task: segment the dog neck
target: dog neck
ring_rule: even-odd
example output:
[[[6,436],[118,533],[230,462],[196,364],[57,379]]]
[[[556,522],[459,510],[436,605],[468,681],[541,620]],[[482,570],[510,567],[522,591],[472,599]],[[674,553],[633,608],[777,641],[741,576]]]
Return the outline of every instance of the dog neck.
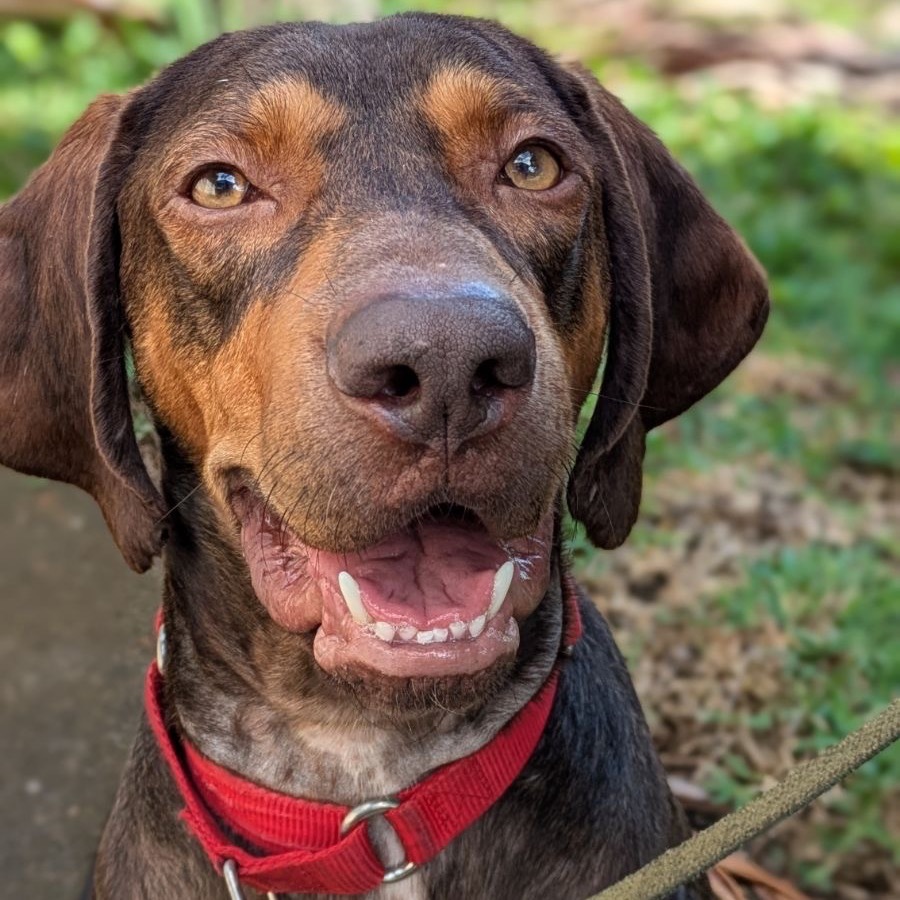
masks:
[[[255,597],[243,559],[202,489],[195,491],[172,515],[172,536],[165,555],[165,618],[168,653],[165,681],[167,705],[184,734],[205,757],[261,785],[293,796],[348,805],[393,793],[420,780],[430,770],[480,749],[530,700],[549,675],[559,652],[562,627],[561,562],[555,549],[550,587],[538,608],[522,626],[520,650],[510,668],[491,677],[478,677],[465,687],[463,698],[453,691],[443,697],[440,686],[426,690],[399,712],[384,701],[378,682],[345,685],[323,672],[313,660],[312,635],[288,633],[275,624]]]

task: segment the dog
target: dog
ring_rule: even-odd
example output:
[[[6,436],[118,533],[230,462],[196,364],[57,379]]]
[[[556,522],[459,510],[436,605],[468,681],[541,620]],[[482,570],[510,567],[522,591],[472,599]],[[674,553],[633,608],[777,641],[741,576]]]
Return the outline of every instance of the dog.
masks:
[[[668,786],[623,662],[600,614],[573,584],[563,545],[564,503],[600,549],[620,545],[637,519],[646,433],[707,395],[747,354],[762,332],[769,306],[765,276],[748,250],[656,138],[583,68],[560,63],[495,23],[467,18],[406,14],[364,25],[283,24],[222,36],[176,62],[141,89],[96,99],[22,191],[0,209],[0,462],[23,472],[72,483],[92,493],[126,562],[140,573],[161,553],[166,571],[157,660],[147,678],[146,710],[98,850],[90,895],[104,899],[362,895],[383,898],[586,898],[683,840],[690,830]],[[128,359],[158,435],[161,475],[152,478],[134,437]],[[602,379],[589,425],[576,448],[578,414],[603,360]],[[699,880],[677,896],[708,896]]]

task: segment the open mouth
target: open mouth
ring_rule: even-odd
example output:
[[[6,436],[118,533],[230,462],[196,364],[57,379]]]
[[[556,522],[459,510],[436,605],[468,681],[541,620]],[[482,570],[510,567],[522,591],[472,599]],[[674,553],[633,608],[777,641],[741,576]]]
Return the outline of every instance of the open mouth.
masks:
[[[256,595],[278,625],[293,632],[315,632],[313,648],[317,663],[329,673],[364,672],[396,677],[439,677],[477,673],[518,650],[519,622],[532,612],[543,597],[549,577],[549,544],[552,534],[552,513],[548,515],[534,535],[507,541],[493,538],[473,512],[454,506],[435,507],[377,543],[356,552],[334,553],[305,545],[275,511],[255,493],[245,488],[232,496],[232,504],[241,522],[241,543]]]

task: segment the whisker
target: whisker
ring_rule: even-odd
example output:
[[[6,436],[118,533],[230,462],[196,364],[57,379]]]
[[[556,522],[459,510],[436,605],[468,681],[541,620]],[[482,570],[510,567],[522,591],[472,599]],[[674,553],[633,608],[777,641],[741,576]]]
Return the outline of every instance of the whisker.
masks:
[[[261,436],[263,432],[263,429],[261,429],[249,439],[245,445],[240,456],[239,462],[239,466],[243,466],[244,457],[252,441]]]
[[[184,496],[165,512],[157,521],[158,523],[164,520],[202,488],[203,484],[201,481]]]
[[[664,408],[616,397],[593,390],[581,390],[574,388],[570,388],[570,392],[574,395],[580,395],[584,398],[591,396],[617,403],[632,406],[636,408],[652,410],[652,411],[665,412]]]

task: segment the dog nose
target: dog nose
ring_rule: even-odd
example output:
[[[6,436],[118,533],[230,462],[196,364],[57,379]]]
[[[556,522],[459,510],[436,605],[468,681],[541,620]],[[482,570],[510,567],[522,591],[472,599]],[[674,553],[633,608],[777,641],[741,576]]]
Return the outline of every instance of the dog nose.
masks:
[[[378,416],[398,437],[406,441],[455,450],[461,443],[494,430],[510,418],[531,387],[535,369],[535,336],[512,301],[492,292],[476,291],[428,297],[389,295],[376,298],[352,313],[327,340],[327,363],[330,376],[341,393],[365,402],[367,411]]]

